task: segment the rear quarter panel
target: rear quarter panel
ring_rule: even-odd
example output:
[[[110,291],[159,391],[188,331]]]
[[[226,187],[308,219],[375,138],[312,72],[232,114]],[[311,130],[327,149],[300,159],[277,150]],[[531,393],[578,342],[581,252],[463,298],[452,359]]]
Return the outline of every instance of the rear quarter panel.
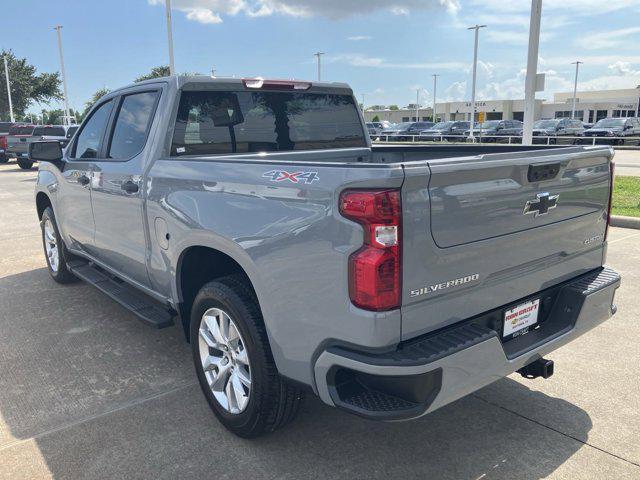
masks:
[[[195,158],[166,158],[156,161],[148,174],[147,227],[151,233],[150,277],[157,291],[173,291],[173,297],[180,301],[181,294],[175,280],[180,254],[192,246],[206,246],[226,253],[241,265],[251,279],[259,300],[276,362],[282,375],[310,384],[312,380],[312,360],[318,349],[334,339],[368,348],[383,348],[398,343],[400,335],[400,312],[372,313],[355,308],[350,302],[347,282],[348,256],[362,245],[362,230],[360,226],[341,217],[337,211],[338,199],[341,190],[350,187],[400,188],[403,178],[402,168],[356,163],[357,156],[370,153],[365,149],[359,152],[326,151],[270,155],[268,160],[255,156]],[[314,172],[315,180],[309,183],[274,177],[273,172]],[[166,223],[171,240],[165,249],[156,237],[156,219]]]

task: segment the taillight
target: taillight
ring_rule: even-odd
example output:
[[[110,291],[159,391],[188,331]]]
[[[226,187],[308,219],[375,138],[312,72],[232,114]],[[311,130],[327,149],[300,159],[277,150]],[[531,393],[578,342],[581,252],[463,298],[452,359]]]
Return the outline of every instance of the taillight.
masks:
[[[605,233],[604,240],[606,241],[608,237],[608,234],[611,221],[611,217],[613,194],[614,184],[615,164],[612,160],[610,163],[610,172],[609,191],[609,195],[607,211],[607,216]]]
[[[348,190],[341,193],[339,208],[343,216],[362,225],[364,233],[363,246],[349,257],[349,293],[352,303],[360,308],[376,311],[392,310],[399,307],[401,300],[401,209],[400,190]]]
[[[0,148],[5,149],[7,149],[8,144],[7,141],[7,137],[5,136],[0,136]]]

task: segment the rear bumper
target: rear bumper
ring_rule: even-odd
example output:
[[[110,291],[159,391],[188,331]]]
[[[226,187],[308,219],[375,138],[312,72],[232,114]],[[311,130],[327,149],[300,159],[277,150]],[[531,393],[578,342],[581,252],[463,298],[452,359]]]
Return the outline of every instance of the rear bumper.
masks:
[[[523,367],[585,333],[612,316],[617,308],[613,303],[615,291],[620,286],[620,275],[605,266],[561,285],[551,312],[538,329],[503,343],[497,330],[474,323],[474,319],[461,322],[447,329],[401,343],[395,351],[382,354],[367,353],[341,347],[331,347],[321,353],[317,359],[314,369],[317,392],[324,402],[364,417],[386,420],[399,420],[419,417],[483,387]]]

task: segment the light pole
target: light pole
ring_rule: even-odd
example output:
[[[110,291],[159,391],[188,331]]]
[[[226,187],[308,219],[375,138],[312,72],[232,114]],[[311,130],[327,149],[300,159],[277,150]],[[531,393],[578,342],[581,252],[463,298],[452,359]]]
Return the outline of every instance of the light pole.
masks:
[[[365,95],[367,94],[363,93],[361,94],[362,98],[362,110],[364,114],[365,108]]]
[[[535,118],[535,95],[537,88],[537,69],[541,19],[542,0],[532,0],[529,37],[528,57],[525,84],[525,95],[523,135],[522,145],[531,145],[533,140],[533,125]]]
[[[322,81],[321,80],[321,56],[325,54],[324,52],[317,52],[313,55],[317,57],[317,74],[318,82]]]
[[[8,99],[10,114],[10,120],[12,123],[15,122],[15,119],[13,111],[11,94],[9,77],[8,66],[6,55],[4,57],[3,55],[5,74],[7,89]]]
[[[577,61],[571,63],[576,65],[576,67],[574,85],[572,104],[572,108],[571,119],[574,119],[575,115],[576,105],[577,85],[578,81],[579,65],[585,62]]]
[[[168,39],[169,59],[169,63],[170,75],[175,75],[174,54],[173,44],[172,29],[171,4],[171,0],[166,0],[165,4],[166,10],[167,32]]]
[[[471,141],[475,141],[474,134],[474,128],[476,108],[475,100],[476,96],[476,84],[477,62],[478,44],[479,36],[479,32],[480,28],[485,28],[487,25],[476,25],[467,29],[469,30],[475,30],[474,35],[474,57],[472,71],[472,97],[471,106],[472,108],[470,126],[470,137]]]
[[[416,122],[420,121],[419,120],[419,98],[420,88],[416,89]]]
[[[62,27],[63,26],[59,25],[53,28],[57,31],[57,36],[59,52],[61,69],[62,78],[63,82],[64,104],[65,112],[64,125],[70,125],[70,118],[68,102],[68,93],[66,76],[64,62],[62,45],[61,32]]]
[[[433,99],[432,116],[432,120],[435,124],[436,122],[436,95],[437,77],[441,75],[437,74],[433,74]]]

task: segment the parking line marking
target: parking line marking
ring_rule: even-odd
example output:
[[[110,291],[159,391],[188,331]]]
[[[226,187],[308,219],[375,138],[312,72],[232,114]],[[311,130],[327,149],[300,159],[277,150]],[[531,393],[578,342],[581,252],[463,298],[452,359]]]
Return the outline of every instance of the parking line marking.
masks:
[[[4,445],[0,446],[0,452],[41,438],[51,434],[67,430],[74,427],[118,412],[165,396],[190,387],[197,385],[197,382],[193,381],[156,394],[135,399],[119,406],[94,415],[89,416],[75,421],[68,422],[48,430],[23,439],[13,441]]]
[[[632,234],[625,237],[619,238],[608,242],[608,244],[612,244],[617,242],[638,236],[640,236],[640,232],[637,233],[633,234]]]
[[[588,446],[613,457],[640,468],[640,464],[616,454],[608,451],[602,448],[582,440],[562,431],[533,419],[515,411],[505,407],[497,403],[492,402],[475,394],[471,394],[471,396],[493,406],[498,408],[543,427],[548,429],[568,438],[570,438],[584,445]]]

